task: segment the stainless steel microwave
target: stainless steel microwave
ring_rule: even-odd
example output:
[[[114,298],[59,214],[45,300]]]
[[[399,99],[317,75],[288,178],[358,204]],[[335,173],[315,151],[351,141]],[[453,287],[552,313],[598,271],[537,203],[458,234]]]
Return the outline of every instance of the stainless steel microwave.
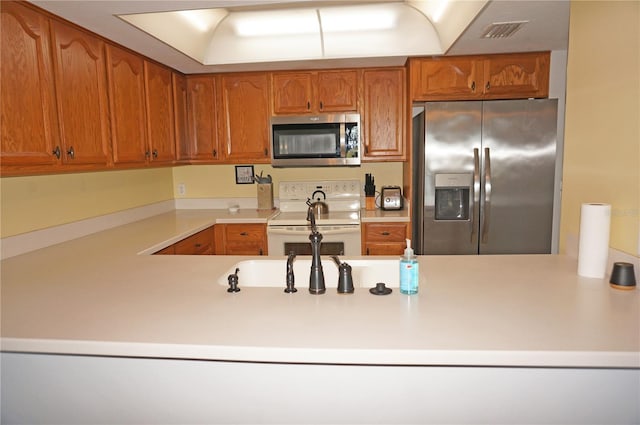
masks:
[[[333,166],[357,166],[361,164],[360,151],[360,115],[356,113],[339,113],[322,115],[275,117],[271,118],[271,158],[273,167]]]

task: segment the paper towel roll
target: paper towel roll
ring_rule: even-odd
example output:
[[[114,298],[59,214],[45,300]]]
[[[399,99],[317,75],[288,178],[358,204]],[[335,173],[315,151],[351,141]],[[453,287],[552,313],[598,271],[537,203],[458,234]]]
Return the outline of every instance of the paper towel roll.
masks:
[[[609,204],[594,203],[586,203],[581,206],[580,230],[579,239],[578,264],[578,274],[581,276],[595,278],[604,278],[608,259],[611,207]]]

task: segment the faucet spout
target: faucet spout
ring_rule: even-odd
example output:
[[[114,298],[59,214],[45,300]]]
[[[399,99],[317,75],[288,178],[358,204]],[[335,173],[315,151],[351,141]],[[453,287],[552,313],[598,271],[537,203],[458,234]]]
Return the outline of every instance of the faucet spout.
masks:
[[[312,260],[309,282],[309,292],[313,294],[323,294],[326,290],[325,282],[320,255],[320,247],[323,236],[317,229],[314,212],[310,206],[307,213],[307,220],[311,222],[311,232],[309,239],[311,244]]]

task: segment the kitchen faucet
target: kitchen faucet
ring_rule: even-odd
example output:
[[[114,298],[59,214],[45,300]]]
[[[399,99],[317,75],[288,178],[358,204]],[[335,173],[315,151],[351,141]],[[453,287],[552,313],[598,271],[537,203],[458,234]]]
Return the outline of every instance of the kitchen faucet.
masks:
[[[312,259],[309,282],[309,292],[313,294],[322,294],[326,291],[325,282],[320,255],[320,247],[323,236],[318,231],[316,224],[315,214],[310,206],[307,212],[307,221],[310,221],[311,231],[309,238],[311,243]]]

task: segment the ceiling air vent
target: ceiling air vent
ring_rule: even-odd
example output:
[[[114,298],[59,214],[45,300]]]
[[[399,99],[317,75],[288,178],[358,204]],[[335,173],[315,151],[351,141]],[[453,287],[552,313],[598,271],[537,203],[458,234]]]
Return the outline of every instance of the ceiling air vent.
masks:
[[[493,23],[487,26],[483,32],[480,38],[488,38],[492,39],[501,38],[507,38],[511,36],[520,29],[520,28],[529,21],[517,21],[515,22],[505,22]]]

